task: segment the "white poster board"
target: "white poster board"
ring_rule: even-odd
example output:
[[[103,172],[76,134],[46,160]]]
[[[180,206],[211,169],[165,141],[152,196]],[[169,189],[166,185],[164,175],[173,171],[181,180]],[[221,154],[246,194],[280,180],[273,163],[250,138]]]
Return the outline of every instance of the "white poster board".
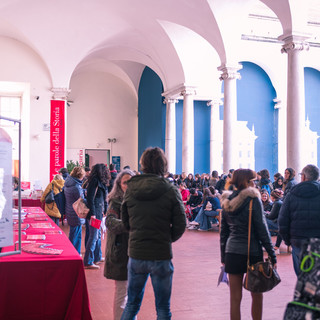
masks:
[[[10,246],[13,245],[13,232],[12,209],[12,146],[11,140],[4,129],[0,128],[0,247]]]

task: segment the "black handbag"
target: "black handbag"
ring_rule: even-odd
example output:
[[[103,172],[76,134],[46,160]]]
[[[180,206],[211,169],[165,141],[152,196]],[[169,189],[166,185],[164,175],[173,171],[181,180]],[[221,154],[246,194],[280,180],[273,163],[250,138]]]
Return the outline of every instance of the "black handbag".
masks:
[[[250,265],[249,257],[250,255],[250,246],[251,232],[252,210],[252,204],[253,200],[251,200],[249,206],[249,216],[248,239],[248,250],[247,267],[247,271],[243,285],[246,290],[256,293],[261,293],[269,291],[279,284],[281,280],[279,275],[276,270],[273,266],[269,258],[264,261],[259,262],[253,265]]]
[[[47,194],[45,197],[45,202],[46,204],[50,204],[54,202],[55,201],[54,198],[53,185],[52,183],[52,188]]]

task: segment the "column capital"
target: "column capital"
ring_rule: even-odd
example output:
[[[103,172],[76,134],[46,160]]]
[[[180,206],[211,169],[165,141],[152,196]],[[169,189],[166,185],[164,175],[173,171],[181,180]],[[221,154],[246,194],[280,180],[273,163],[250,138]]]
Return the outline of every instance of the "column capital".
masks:
[[[52,88],[49,90],[53,93],[52,98],[54,100],[67,100],[68,96],[71,91],[71,89],[65,88]]]
[[[221,99],[213,99],[207,102],[207,106],[214,106],[212,107],[223,105],[223,103]]]
[[[166,97],[165,98],[163,101],[164,104],[173,103],[177,103],[180,101],[178,99]]]
[[[196,88],[194,87],[184,87],[181,91],[180,95],[182,96],[191,95],[196,95],[197,91],[196,93]]]
[[[240,64],[236,64],[238,65],[220,65],[222,66],[218,67],[218,71],[221,71],[221,75],[219,79],[222,81],[222,80],[231,79],[231,80],[233,79],[240,80],[241,78],[241,77],[240,73],[236,72],[242,69],[242,65]]]
[[[282,46],[281,53],[287,53],[294,50],[301,51],[305,50],[308,51],[309,49],[309,44],[306,40],[310,37],[308,35],[302,34],[297,35],[291,34],[287,35],[283,35],[277,38],[285,43]]]

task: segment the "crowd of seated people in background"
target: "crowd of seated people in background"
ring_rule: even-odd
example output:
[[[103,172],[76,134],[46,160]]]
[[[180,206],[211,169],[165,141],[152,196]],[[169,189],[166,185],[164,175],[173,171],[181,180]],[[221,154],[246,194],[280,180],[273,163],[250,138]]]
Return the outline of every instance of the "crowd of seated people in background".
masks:
[[[176,174],[168,174],[167,178],[180,189],[186,212],[187,220],[187,226],[189,230],[196,230],[205,231],[213,229],[214,226],[218,226],[219,209],[221,209],[220,202],[220,197],[225,190],[233,190],[233,186],[230,183],[234,169],[230,169],[229,172],[220,175],[214,170],[211,174],[205,173],[187,174],[183,171],[180,175]],[[277,219],[284,197],[297,182],[295,179],[295,171],[291,168],[286,168],[283,176],[280,172],[274,174],[272,182],[269,171],[264,169],[257,172],[257,179],[254,185],[261,191],[261,199],[269,231],[272,236],[277,236],[274,248],[277,254],[279,249],[282,239],[278,232]]]

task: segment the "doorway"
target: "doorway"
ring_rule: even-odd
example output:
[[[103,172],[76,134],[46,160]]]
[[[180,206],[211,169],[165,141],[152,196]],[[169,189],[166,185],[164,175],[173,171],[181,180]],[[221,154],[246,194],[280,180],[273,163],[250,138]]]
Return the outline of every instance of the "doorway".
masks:
[[[109,166],[110,162],[110,150],[106,149],[85,149],[85,166],[91,167],[98,163],[103,163]]]

